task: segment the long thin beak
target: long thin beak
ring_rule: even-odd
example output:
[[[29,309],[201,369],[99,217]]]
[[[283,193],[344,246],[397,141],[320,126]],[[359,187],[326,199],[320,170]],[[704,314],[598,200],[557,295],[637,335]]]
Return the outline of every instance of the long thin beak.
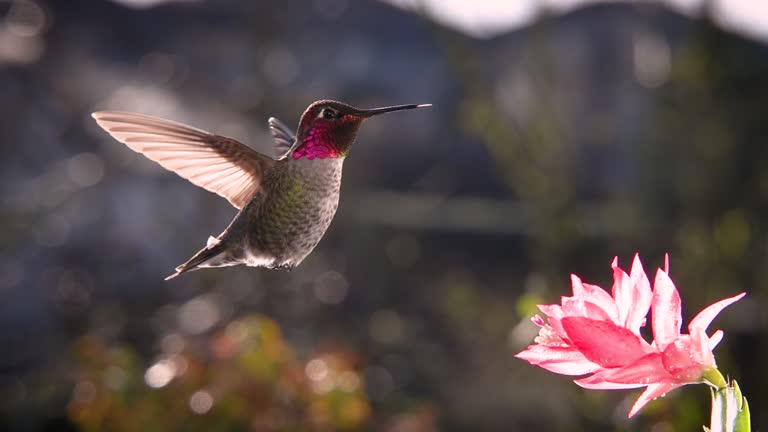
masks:
[[[401,105],[386,107],[377,108],[364,110],[360,110],[356,114],[360,116],[366,118],[381,114],[395,111],[412,109],[426,107],[431,107],[431,104],[410,104],[408,105]]]

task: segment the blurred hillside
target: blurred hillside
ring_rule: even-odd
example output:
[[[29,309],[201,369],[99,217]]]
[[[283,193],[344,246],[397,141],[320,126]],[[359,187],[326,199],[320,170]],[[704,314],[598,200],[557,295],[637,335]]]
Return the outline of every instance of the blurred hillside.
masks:
[[[756,430],[767,421],[766,362],[766,299],[768,164],[766,109],[768,102],[768,47],[721,30],[708,19],[690,19],[657,5],[605,4],[541,18],[529,27],[491,39],[473,39],[425,19],[373,0],[204,1],[134,8],[104,0],[34,1],[0,2],[0,119],[0,181],[0,347],[0,430],[552,430],[692,430],[707,421],[708,395],[704,387],[677,390],[628,423],[624,418],[636,392],[585,392],[564,377],[552,376],[511,357],[536,335],[528,319],[535,303],[551,303],[569,290],[569,272],[608,289],[612,256],[626,263],[639,250],[649,273],[670,253],[673,277],[683,297],[686,318],[714,300],[746,290],[749,297],[724,313],[715,325],[727,333],[716,353],[721,368],[738,379],[752,406]],[[301,267],[290,273],[241,268],[195,272],[166,284],[162,279],[214,234],[219,234],[236,212],[227,202],[167,172],[109,138],[88,115],[96,109],[119,109],[163,116],[238,139],[266,152],[270,145],[265,119],[274,115],[293,127],[309,102],[330,97],[363,107],[405,103],[433,103],[434,108],[378,118],[364,126],[346,164],[340,209],[326,237]]]

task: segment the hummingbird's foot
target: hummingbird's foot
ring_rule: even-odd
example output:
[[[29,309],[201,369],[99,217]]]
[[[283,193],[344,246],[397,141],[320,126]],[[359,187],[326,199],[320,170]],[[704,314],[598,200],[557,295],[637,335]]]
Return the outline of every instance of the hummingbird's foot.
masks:
[[[294,269],[295,265],[291,264],[279,264],[281,265],[276,265],[269,268],[275,270],[280,270],[288,272]]]

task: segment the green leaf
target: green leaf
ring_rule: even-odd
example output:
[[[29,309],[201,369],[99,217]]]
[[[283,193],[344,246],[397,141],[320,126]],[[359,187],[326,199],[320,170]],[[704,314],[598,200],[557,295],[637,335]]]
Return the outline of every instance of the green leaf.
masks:
[[[741,396],[741,392],[735,380],[733,383],[739,395],[739,398],[742,402],[739,413],[736,419],[735,432],[751,432],[751,424],[749,408],[748,402],[746,398]]]
[[[733,381],[725,387],[712,391],[712,411],[710,432],[750,432],[751,430],[749,409],[747,401],[743,396],[739,387],[736,381]]]

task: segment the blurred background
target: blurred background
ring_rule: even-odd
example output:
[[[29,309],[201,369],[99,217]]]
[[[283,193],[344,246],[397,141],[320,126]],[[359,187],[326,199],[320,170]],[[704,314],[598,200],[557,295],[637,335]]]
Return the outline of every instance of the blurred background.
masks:
[[[709,421],[709,394],[703,385],[676,390],[629,421],[625,417],[639,391],[584,391],[570,381],[513,358],[537,333],[529,319],[538,303],[555,303],[570,292],[569,273],[611,289],[610,262],[616,254],[625,266],[638,250],[650,274],[670,252],[672,275],[682,294],[686,323],[702,306],[746,290],[748,297],[725,311],[712,327],[727,331],[716,353],[721,370],[739,380],[751,404],[755,431],[768,428],[768,314],[768,235],[768,7],[754,0],[679,0],[666,2],[337,0],[231,1],[222,0],[0,0],[0,431],[461,431],[465,430],[630,431],[691,431]],[[265,119],[274,115],[294,128],[307,104],[326,97],[365,107],[406,103],[434,103],[433,108],[377,118],[364,126],[346,164],[339,213],[321,244],[299,268],[289,273],[239,267],[190,273],[167,284],[163,278],[228,224],[236,211],[225,201],[167,172],[107,136],[88,115],[96,109],[120,109],[162,116],[239,139],[266,152],[271,146]]]

